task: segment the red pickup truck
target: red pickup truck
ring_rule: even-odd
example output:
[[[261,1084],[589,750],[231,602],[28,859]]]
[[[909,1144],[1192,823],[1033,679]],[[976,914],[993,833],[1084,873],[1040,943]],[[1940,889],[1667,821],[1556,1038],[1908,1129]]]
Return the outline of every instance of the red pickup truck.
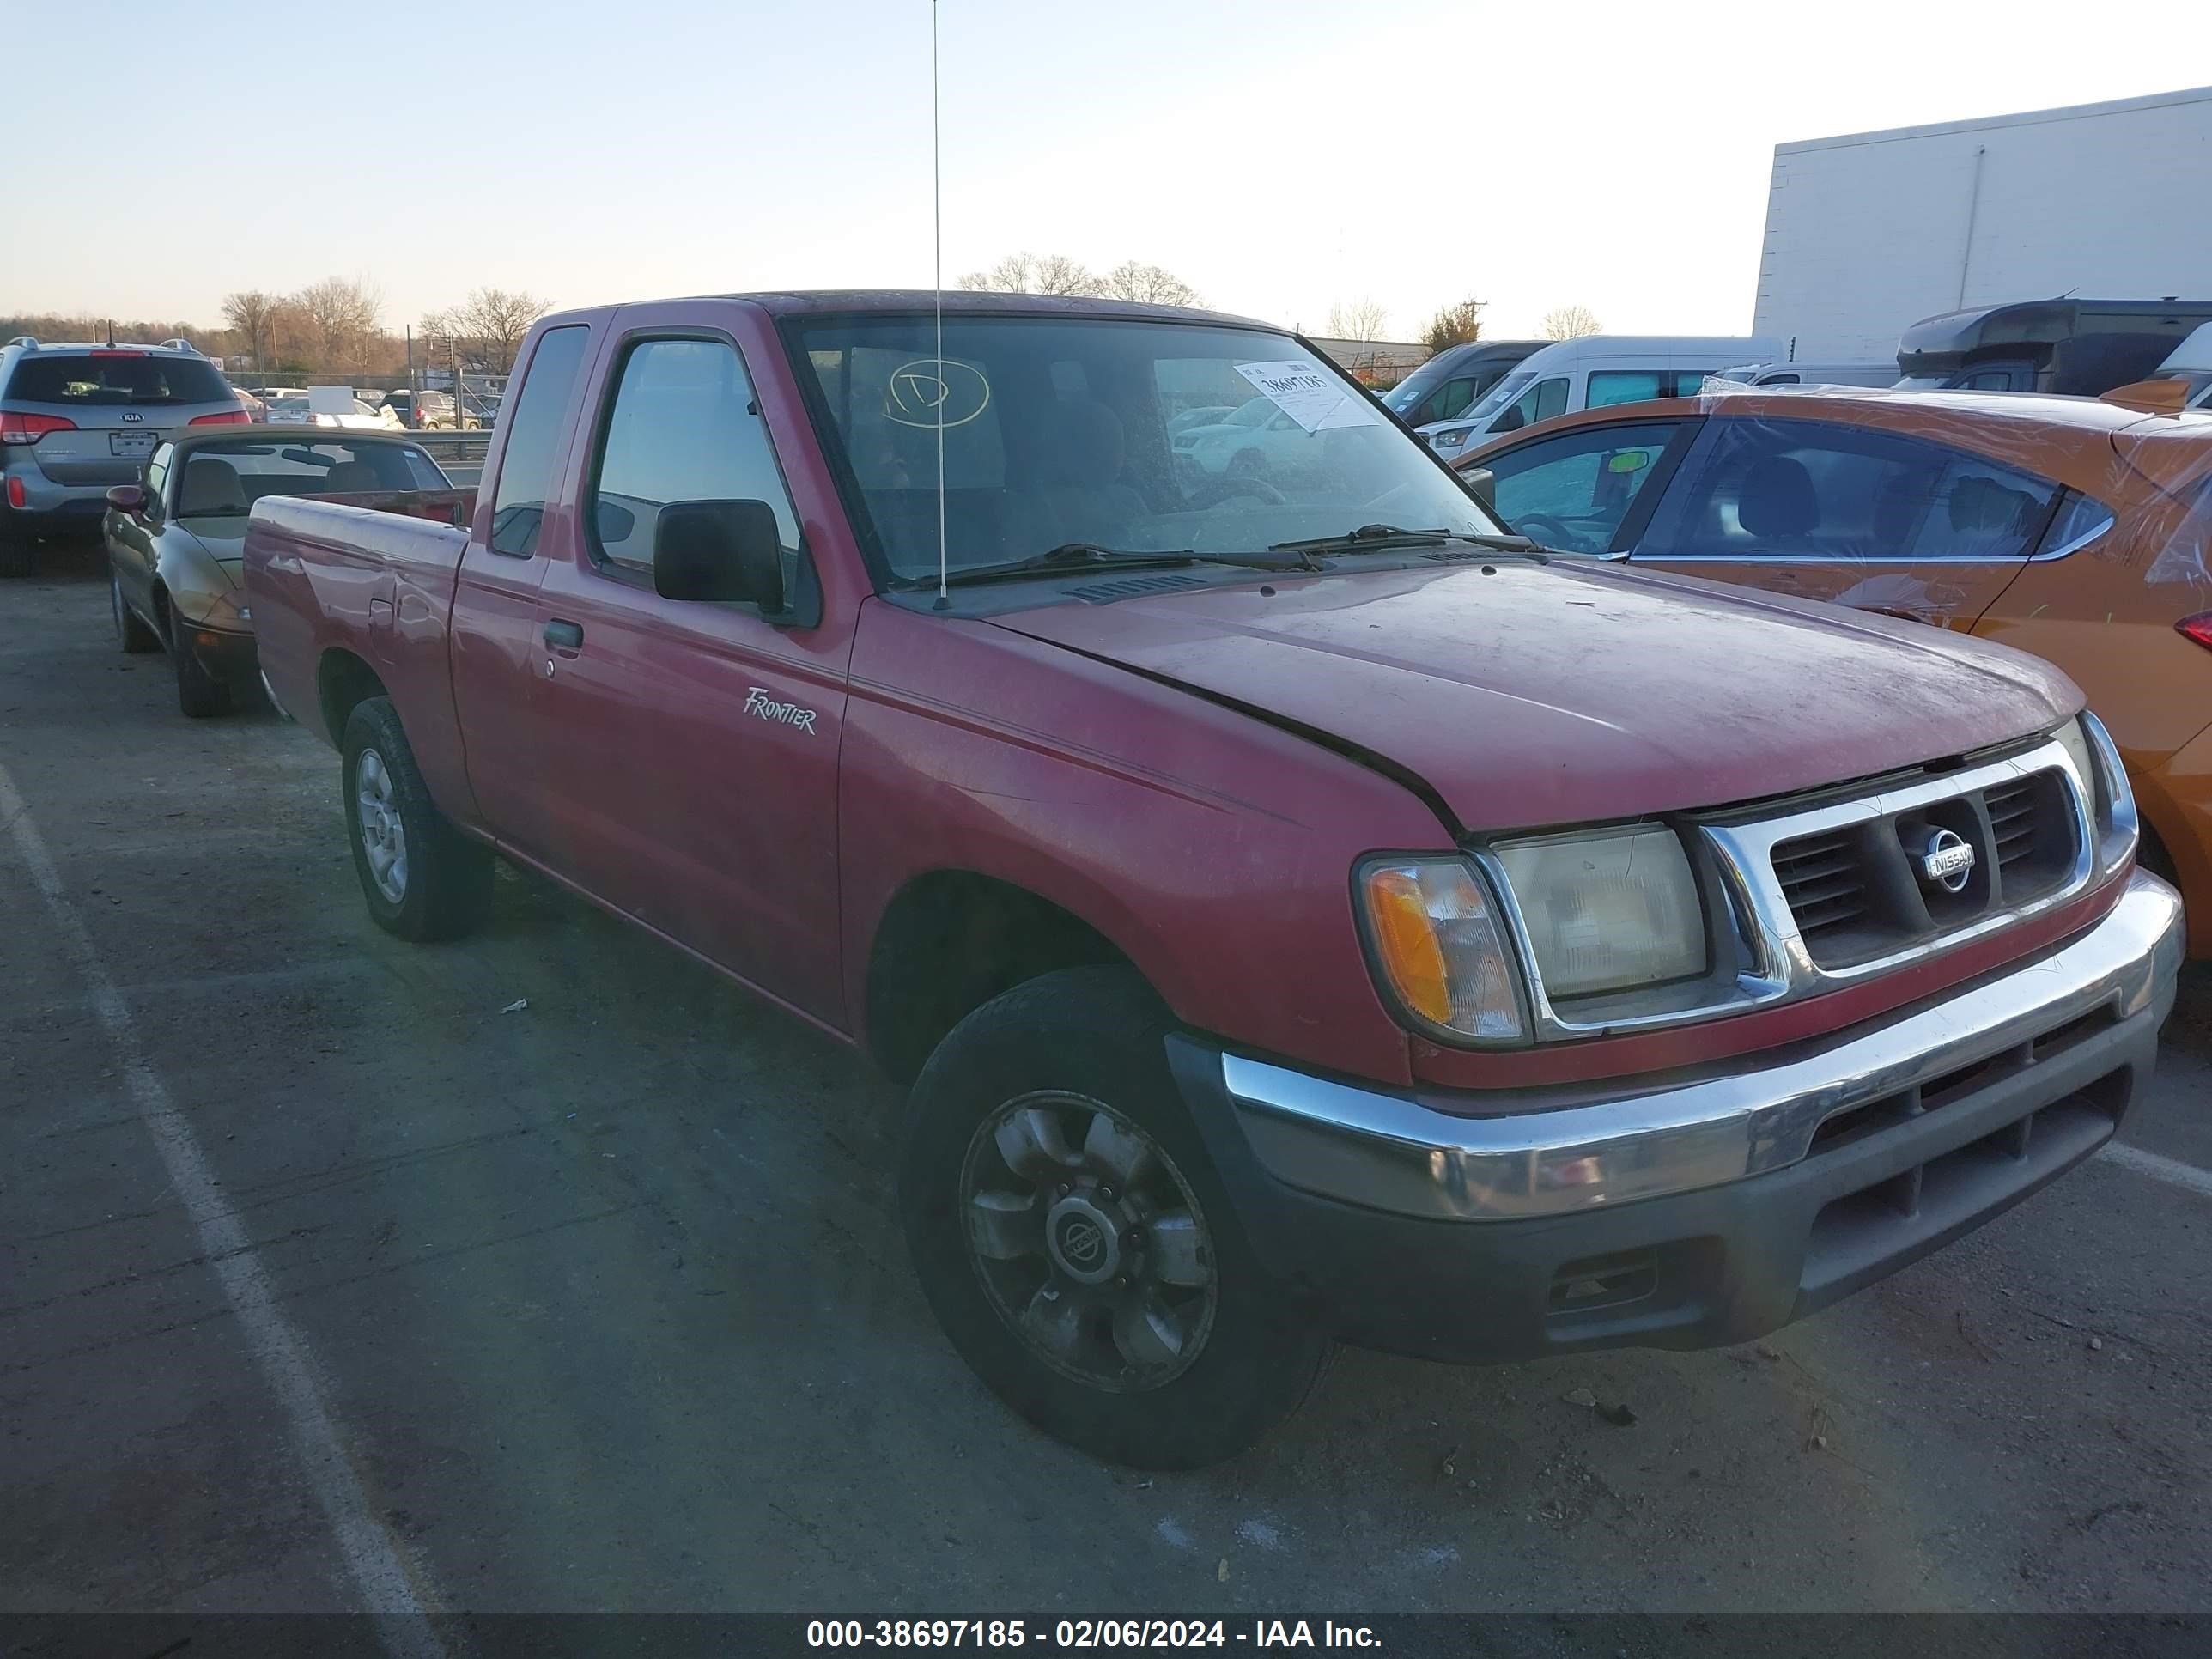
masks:
[[[1547,550],[1511,535],[1379,404],[1295,336],[1206,313],[1002,295],[853,293],[699,298],[557,314],[532,331],[465,530],[326,502],[266,499],[253,510],[245,574],[271,693],[342,753],[343,802],[371,916],[403,939],[456,936],[484,916],[496,853],[622,915],[914,1080],[900,1164],[902,1216],[926,1295],[953,1343],[993,1389],[1045,1429],[1116,1461],[1194,1466],[1245,1447],[1303,1397],[1332,1338],[1460,1362],[1740,1341],[1823,1306],[1990,1218],[2104,1144],[2148,1079],[2180,957],[2178,899],[2135,865],[2136,815],[2113,747],[2066,678],[2033,658],[1916,625]]]

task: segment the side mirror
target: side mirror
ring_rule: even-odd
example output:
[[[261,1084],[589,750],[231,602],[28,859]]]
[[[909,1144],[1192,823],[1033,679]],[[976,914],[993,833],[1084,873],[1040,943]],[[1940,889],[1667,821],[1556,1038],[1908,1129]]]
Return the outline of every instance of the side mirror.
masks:
[[[112,487],[106,492],[106,499],[109,507],[119,512],[135,515],[143,512],[146,506],[146,496],[143,487],[134,484],[122,484]]]
[[[1489,468],[1475,467],[1462,471],[1460,476],[1463,485],[1493,516],[1497,515],[1494,474]]]
[[[654,526],[653,561],[655,592],[672,599],[756,603],[765,617],[787,610],[781,538],[774,513],[766,502],[757,500],[705,500],[669,503],[660,508]]]

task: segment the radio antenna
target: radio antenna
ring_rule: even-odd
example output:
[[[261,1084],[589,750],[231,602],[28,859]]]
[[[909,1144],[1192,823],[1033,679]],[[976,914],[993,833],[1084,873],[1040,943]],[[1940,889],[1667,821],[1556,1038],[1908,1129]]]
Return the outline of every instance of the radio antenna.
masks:
[[[941,162],[940,159],[938,22],[939,0],[931,0],[933,284],[936,375],[936,453],[939,557],[939,608],[948,605],[945,435],[945,406],[951,388],[944,359],[941,214]]]

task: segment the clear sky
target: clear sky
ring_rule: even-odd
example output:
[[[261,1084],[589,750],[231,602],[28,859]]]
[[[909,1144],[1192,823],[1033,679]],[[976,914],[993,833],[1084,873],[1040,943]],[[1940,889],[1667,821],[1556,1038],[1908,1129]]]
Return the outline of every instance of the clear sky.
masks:
[[[1547,307],[1579,301],[1616,332],[1747,332],[1773,144],[1805,137],[2155,93],[2212,81],[2212,3],[2136,0],[2121,10],[1978,3],[1496,4],[1455,0],[941,0],[945,279],[1017,249],[1066,252],[1100,269],[1132,257],[1172,269],[1217,307],[1321,331],[1333,301],[1373,296],[1402,337],[1443,302],[1474,294],[1495,337],[1531,332]],[[480,285],[527,289],[565,305],[755,287],[927,285],[931,274],[929,0],[394,0],[331,7],[263,0],[0,0],[9,162],[0,248],[0,309],[216,321],[221,295],[241,288],[286,290],[331,274],[374,279],[394,329]]]

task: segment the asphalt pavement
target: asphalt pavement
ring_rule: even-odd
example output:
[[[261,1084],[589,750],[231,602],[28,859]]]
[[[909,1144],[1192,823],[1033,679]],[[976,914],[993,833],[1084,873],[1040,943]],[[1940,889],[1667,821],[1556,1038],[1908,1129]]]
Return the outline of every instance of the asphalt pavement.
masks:
[[[1981,1232],[1765,1344],[1698,1355],[1626,1353],[1474,1371],[1346,1352],[1287,1430],[1241,1461],[1197,1474],[1148,1476],[1102,1466],[1029,1430],[975,1384],[929,1320],[895,1227],[886,1131],[899,1097],[855,1056],[545,884],[503,872],[489,932],[455,945],[409,947],[368,924],[346,851],[333,754],[268,712],[185,720],[165,659],[119,653],[95,553],[80,551],[39,579],[0,586],[0,1612],[337,1610],[1274,1613],[1425,1610],[2212,1612],[2212,972],[2188,972],[2153,1093],[2123,1133],[2139,1156],[2103,1155]],[[1631,1408],[1625,1428],[1577,1401]]]

